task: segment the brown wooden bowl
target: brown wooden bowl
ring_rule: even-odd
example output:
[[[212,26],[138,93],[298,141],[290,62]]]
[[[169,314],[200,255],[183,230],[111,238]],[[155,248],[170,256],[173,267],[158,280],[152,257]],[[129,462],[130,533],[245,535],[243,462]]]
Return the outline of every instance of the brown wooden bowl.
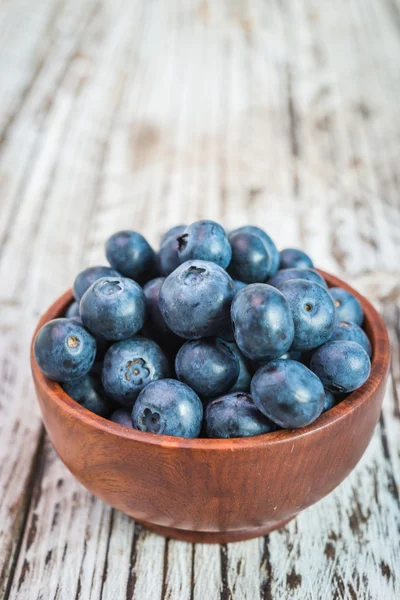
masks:
[[[131,516],[150,529],[162,535],[192,542],[232,542],[261,536],[285,524],[296,515],[328,494],[351,472],[365,451],[379,418],[389,367],[390,348],[386,329],[381,317],[368,301],[340,279],[321,272],[330,286],[340,286],[350,291],[361,301],[365,314],[365,328],[373,347],[372,371],[368,381],[339,404],[320,416],[312,425],[296,430],[283,430],[254,437],[222,440],[212,439],[186,439],[131,430],[95,415],[79,405],[64,392],[59,384],[50,380],[40,371],[32,351],[31,356],[32,371],[43,419],[48,435],[61,459],[77,479],[89,490],[105,502]],[[49,308],[38,323],[38,329],[50,320],[63,314],[73,295],[69,290]]]

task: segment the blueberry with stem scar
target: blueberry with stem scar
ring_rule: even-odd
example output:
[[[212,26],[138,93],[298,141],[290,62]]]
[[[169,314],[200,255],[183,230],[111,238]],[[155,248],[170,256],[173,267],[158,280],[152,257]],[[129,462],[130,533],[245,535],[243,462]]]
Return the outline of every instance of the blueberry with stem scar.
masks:
[[[136,334],[144,325],[146,313],[146,300],[142,288],[131,279],[120,277],[118,278],[102,278],[98,280],[85,292],[80,304],[80,312],[83,323],[96,337],[106,340],[115,341],[121,340]]]
[[[167,359],[159,346],[153,341],[140,336],[135,336],[112,345],[105,355],[102,372],[102,382],[107,395],[124,406],[131,407],[142,389],[154,380],[165,378],[170,373]]]
[[[145,432],[190,438],[199,437],[203,415],[203,407],[200,399],[190,387],[179,381],[171,379],[163,379],[149,384],[142,390],[132,409],[132,420],[134,428]]]
[[[70,381],[81,377],[90,371],[96,357],[96,340],[80,323],[74,319],[59,318],[48,322],[39,331],[34,342],[34,352],[37,363],[46,376],[53,380],[60,382]]]
[[[235,291],[235,286],[231,278],[224,269],[212,262],[196,260],[184,263],[166,278],[161,288],[159,296],[159,308],[168,327],[179,336],[188,339],[197,339],[222,335],[230,329],[230,308]]]

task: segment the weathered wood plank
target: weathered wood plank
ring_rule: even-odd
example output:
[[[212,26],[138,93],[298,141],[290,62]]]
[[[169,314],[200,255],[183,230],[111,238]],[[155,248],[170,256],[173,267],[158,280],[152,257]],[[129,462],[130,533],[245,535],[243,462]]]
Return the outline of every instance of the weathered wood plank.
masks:
[[[58,16],[64,4],[61,0],[54,0],[50,2],[40,1],[36,3],[35,11],[27,0],[18,0],[10,8],[10,3],[4,3],[0,8],[0,19],[2,66],[0,73],[0,87],[2,94],[0,121],[0,146],[6,136],[9,128],[20,111],[27,95],[34,84],[43,64],[44,59],[48,52],[50,43],[55,32]]]
[[[31,43],[23,44],[18,34],[31,35],[34,43],[33,35],[19,27],[17,38],[13,28],[6,33],[6,38],[13,32],[13,42],[9,44],[10,59],[15,49],[31,52],[30,61],[36,56],[40,59],[38,66],[32,65],[33,73],[24,65],[10,65],[10,72],[16,76],[31,77],[30,81],[19,100],[13,97],[13,115],[5,117],[8,123],[0,138],[0,182],[2,194],[2,218],[0,224],[0,247],[4,244],[10,234],[16,215],[21,208],[24,189],[32,167],[38,154],[41,142],[51,125],[52,107],[55,93],[64,78],[67,66],[74,60],[78,63],[77,47],[88,23],[94,16],[95,0],[91,0],[83,4],[75,2],[60,6],[60,10],[54,11],[54,17],[44,33],[40,28],[36,33],[38,38],[37,42],[42,49],[38,52],[32,52]],[[12,95],[19,90],[14,82],[9,81],[8,85],[4,84],[0,87],[7,93],[9,89]],[[0,115],[7,115],[7,102],[2,103]],[[30,21],[35,22],[40,11],[35,10]],[[2,69],[1,74],[10,78],[8,69]],[[47,2],[44,6],[51,7],[56,2]],[[5,36],[1,33],[1,40]],[[27,9],[28,14],[32,11]]]
[[[8,37],[13,69],[20,69],[12,95],[24,98],[12,117],[0,156],[0,178],[7,218],[0,223],[3,247],[0,263],[0,278],[8,284],[2,291],[0,400],[9,425],[0,431],[0,480],[6,482],[5,500],[0,507],[0,551],[8,556],[3,574],[6,581],[25,517],[26,527],[10,593],[11,598],[240,598],[396,598],[400,591],[396,568],[399,562],[399,382],[398,277],[396,258],[399,246],[398,73],[396,58],[399,52],[398,2],[369,0],[364,10],[358,1],[322,4],[309,0],[298,3],[253,0],[249,2],[129,3],[122,0],[118,6],[111,2],[62,4],[52,18],[48,3],[31,28],[38,36],[50,18],[53,34],[40,47],[50,49],[37,70],[33,36],[28,50],[12,47],[21,41]],[[189,222],[201,217],[221,219],[228,228],[250,221],[261,225],[273,234],[280,246],[302,244],[325,269],[347,274],[381,304],[393,337],[393,379],[384,406],[383,419],[364,458],[353,474],[335,492],[280,531],[260,540],[219,547],[166,541],[136,526],[131,520],[94,499],[68,473],[47,443],[42,450],[37,409],[25,400],[33,395],[26,366],[29,340],[39,311],[70,282],[78,267],[103,261],[103,242],[117,228],[130,226],[142,230],[154,244],[163,230],[177,222]],[[0,104],[0,119],[9,118],[11,102]],[[14,23],[24,7],[22,2],[13,2]],[[29,72],[39,71],[30,85]],[[19,301],[29,296],[29,306]]]
[[[32,397],[32,388],[29,372],[26,368],[28,362],[30,338],[39,313],[43,308],[43,303],[47,302],[61,290],[54,285],[55,278],[42,285],[39,295],[34,298],[29,291],[28,275],[39,277],[39,266],[29,273],[28,262],[36,232],[33,226],[31,235],[20,226],[16,230],[14,219],[3,237],[1,272],[10,285],[1,287],[1,366],[3,375],[1,389],[1,412],[0,475],[3,489],[0,513],[0,555],[6,557],[1,569],[0,590],[5,585],[19,539],[19,532],[24,520],[25,511],[29,497],[41,427],[36,408],[31,402],[26,405],[26,398]],[[54,87],[63,67],[63,62],[69,48],[73,48],[74,40],[68,41],[61,34],[58,44],[53,45],[55,53],[52,64],[46,63],[47,78],[46,83],[38,76],[26,96],[25,105],[21,112],[21,120],[25,127],[25,139],[17,122],[10,129],[8,139],[4,140],[0,162],[2,186],[2,207],[5,211],[1,224],[7,226],[7,209],[15,205],[22,208],[21,215],[34,225],[37,221],[34,216],[36,198],[30,189],[27,195],[22,196],[23,186],[31,181],[31,171],[25,172],[12,168],[16,165],[26,167],[24,149],[31,144],[30,132],[38,136],[34,123],[41,105],[48,100],[47,95]],[[52,136],[45,136],[41,147],[42,169],[42,181],[46,177],[57,154],[54,149],[49,153],[52,142],[60,146],[60,129],[53,126]],[[86,13],[75,8],[64,14],[65,26],[75,27],[78,37],[81,32],[79,21]],[[42,268],[57,271],[58,258],[53,255],[42,262]],[[25,283],[16,294],[11,279],[18,274]],[[49,110],[49,121],[55,125],[54,112]],[[36,156],[31,156],[33,164],[40,147],[36,146]],[[23,299],[30,298],[28,307]],[[17,35],[15,43],[21,43]],[[36,35],[42,35],[40,28]]]
[[[79,49],[82,53],[79,62],[72,60],[60,82],[59,93],[52,99],[54,103],[50,110],[48,130],[38,151],[20,201],[21,208],[5,241],[0,266],[0,271],[9,284],[2,288],[2,302],[6,309],[2,323],[2,361],[5,377],[3,410],[7,410],[7,417],[2,418],[2,480],[5,486],[5,493],[1,505],[3,534],[1,538],[8,558],[3,575],[6,580],[18,538],[18,532],[26,505],[29,500],[27,482],[40,428],[36,405],[31,403],[25,408],[26,397],[33,397],[29,373],[25,368],[28,363],[29,341],[38,317],[44,306],[67,286],[79,264],[80,252],[91,217],[93,199],[86,191],[96,185],[104,148],[103,138],[107,138],[113,103],[118,104],[118,95],[125,57],[120,51],[119,40],[129,39],[128,22],[124,28],[112,29],[110,34],[104,37],[112,11],[110,7],[91,23],[83,43]],[[90,62],[97,60],[98,67],[92,71],[94,84],[86,83]],[[10,443],[13,437],[11,423],[21,432],[16,443]],[[18,298],[30,298],[29,308],[20,302]],[[19,141],[10,134],[10,148]],[[70,26],[70,15],[66,14],[65,26]],[[30,108],[35,110],[38,100],[36,96]],[[85,143],[81,138],[81,130],[86,130]],[[78,25],[77,32],[79,38],[83,30]],[[69,130],[72,119],[76,129]],[[73,248],[66,250],[74,238]]]

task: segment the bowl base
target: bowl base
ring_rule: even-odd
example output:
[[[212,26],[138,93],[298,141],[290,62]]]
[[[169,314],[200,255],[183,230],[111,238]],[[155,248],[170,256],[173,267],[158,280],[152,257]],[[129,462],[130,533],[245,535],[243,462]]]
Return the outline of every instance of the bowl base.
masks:
[[[194,543],[212,543],[221,544],[248,540],[263,536],[273,531],[282,527],[294,518],[294,516],[287,519],[275,522],[266,526],[245,529],[233,531],[217,532],[196,531],[186,530],[161,526],[147,522],[141,521],[136,521],[141,525],[149,530],[162,536],[182,541]]]

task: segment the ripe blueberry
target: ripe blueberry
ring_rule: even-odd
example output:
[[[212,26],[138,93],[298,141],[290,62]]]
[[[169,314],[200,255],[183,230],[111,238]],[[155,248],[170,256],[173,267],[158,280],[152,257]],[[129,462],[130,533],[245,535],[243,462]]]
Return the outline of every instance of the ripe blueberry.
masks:
[[[112,267],[118,271],[122,276],[131,278],[140,283],[150,280],[156,275],[156,256],[154,251],[143,236],[139,233],[134,231],[125,230],[113,234],[107,241],[105,246],[106,256]]]
[[[335,393],[348,393],[357,389],[365,383],[369,376],[371,367],[369,358],[366,352],[358,343],[351,341],[338,340],[328,342],[316,350],[311,359],[310,368],[321,380],[325,388]]]
[[[283,295],[276,289],[266,284],[250,284],[238,292],[233,299],[231,312],[236,342],[240,350],[249,358],[256,361],[267,361],[280,356],[289,350],[293,341],[294,333],[293,319],[288,305]]]
[[[146,300],[142,288],[134,281],[124,277],[110,278],[98,279],[85,293],[80,303],[80,312],[83,323],[95,336],[107,340],[115,341],[127,338],[137,333],[144,325],[146,313]]]
[[[34,354],[40,368],[46,376],[53,380],[60,382],[70,381],[81,377],[90,371],[95,359],[96,351],[96,340],[83,326],[74,319],[59,318],[48,322],[39,330],[34,343]]]
[[[105,355],[102,372],[102,382],[107,395],[124,406],[131,407],[142,389],[154,380],[167,377],[169,371],[167,359],[159,346],[153,341],[141,336],[135,336],[112,345]]]
[[[198,339],[203,337],[216,336],[226,333],[230,327],[230,308],[235,291],[235,286],[230,276],[220,267],[212,262],[196,260],[184,263],[167,277],[161,288],[159,298],[159,308],[168,327],[176,334],[187,339]]]
[[[254,376],[251,383],[251,393],[257,407],[270,419],[281,427],[286,428],[296,428],[305,426],[313,422],[322,412],[325,399],[324,387],[318,377],[300,362],[289,360],[278,359],[268,363],[259,369]]]
[[[226,268],[230,262],[232,253],[231,246],[224,230],[218,223],[208,220],[198,221],[187,227],[183,233],[177,236],[178,246],[178,255],[181,263],[191,260],[197,260],[210,261],[215,263],[221,267]]]
[[[224,341],[218,338],[208,338],[200,340],[188,341],[181,347],[177,354],[175,364],[175,369],[178,379],[188,385],[201,397],[208,398],[223,394],[229,391],[238,379],[240,370],[239,361],[236,355]]]
[[[132,414],[133,427],[145,432],[190,438],[198,437],[201,427],[203,415],[203,407],[201,401],[193,390],[182,382],[171,379],[163,379],[149,384],[142,390],[133,407]]]
[[[317,283],[299,279],[293,279],[286,282],[279,288],[287,302],[293,318],[294,326],[294,337],[291,349],[297,351],[305,351],[320,346],[331,338],[333,332],[335,320],[335,307],[332,298],[327,290]]]
[[[299,249],[291,248],[286,248],[280,252],[280,260],[279,269],[296,268],[313,268],[313,263],[310,257],[306,253]]]
[[[362,307],[358,299],[348,291],[337,287],[333,287],[329,291],[334,301],[336,309],[336,317],[338,322],[349,322],[361,326],[364,319],[364,315]]]
[[[207,406],[205,414],[206,428],[208,438],[230,438],[254,436],[277,430],[277,426],[258,410],[250,394],[240,392],[236,392],[213,400]]]

